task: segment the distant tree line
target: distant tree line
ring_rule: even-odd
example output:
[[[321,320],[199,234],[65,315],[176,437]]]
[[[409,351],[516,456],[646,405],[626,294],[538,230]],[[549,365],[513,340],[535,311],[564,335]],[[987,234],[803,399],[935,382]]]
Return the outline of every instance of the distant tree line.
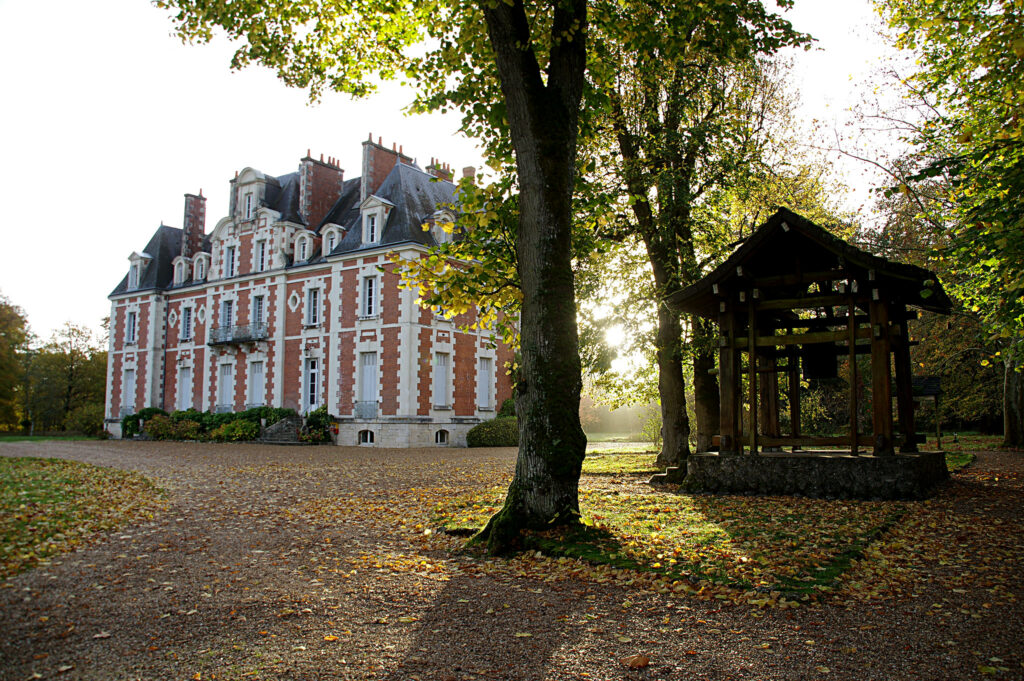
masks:
[[[86,327],[65,323],[44,342],[32,333],[27,317],[22,309],[0,293],[0,431],[32,433],[62,431],[77,432],[92,436],[100,435],[103,431],[107,355],[106,348],[106,321],[102,335],[98,335]]]

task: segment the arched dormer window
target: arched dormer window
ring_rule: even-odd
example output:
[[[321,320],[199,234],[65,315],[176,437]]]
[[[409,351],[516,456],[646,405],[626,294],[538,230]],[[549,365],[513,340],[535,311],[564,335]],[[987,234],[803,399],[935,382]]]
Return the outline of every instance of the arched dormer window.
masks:
[[[323,255],[328,255],[339,245],[341,238],[340,230],[336,227],[332,226],[324,229],[322,235]]]
[[[294,252],[295,256],[295,262],[303,262],[308,261],[312,254],[313,246],[312,241],[307,234],[300,234],[296,239]]]
[[[257,212],[265,195],[267,180],[266,176],[261,172],[252,168],[244,168],[232,182],[234,190],[232,194],[232,216],[239,221],[251,221],[257,217]]]
[[[210,262],[210,257],[208,253],[201,253],[194,259],[194,275],[193,279],[196,281],[203,281],[207,278]]]
[[[442,209],[435,212],[431,217],[428,223],[430,225],[429,230],[436,244],[441,244],[450,242],[454,239],[455,229],[455,217],[450,211]]]
[[[180,285],[186,283],[190,277],[190,272],[191,268],[189,259],[181,256],[179,256],[173,261],[174,271],[174,285]]]

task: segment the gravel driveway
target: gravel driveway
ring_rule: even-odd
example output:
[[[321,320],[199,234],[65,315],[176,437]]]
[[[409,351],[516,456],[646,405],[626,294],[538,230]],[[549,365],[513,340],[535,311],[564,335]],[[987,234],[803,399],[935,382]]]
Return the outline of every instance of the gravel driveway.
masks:
[[[870,603],[830,604],[779,611],[659,595],[620,584],[573,580],[550,581],[501,560],[490,564],[438,550],[410,510],[441,496],[461,494],[514,467],[515,450],[428,449],[416,450],[122,442],[0,443],[0,455],[60,457],[143,472],[168,491],[168,508],[150,524],[125,528],[102,541],[0,585],[0,680],[57,679],[687,679],[1024,679],[1024,614],[1021,609],[1022,579],[1014,580],[1011,600],[976,613],[986,594],[982,586],[953,593],[932,584],[920,584],[914,597]],[[991,487],[994,512],[1019,527],[1022,497],[1022,454],[980,453],[978,462],[951,484]],[[621,660],[637,653],[650,657],[648,668],[630,670]],[[936,616],[936,605],[955,601],[963,608]]]

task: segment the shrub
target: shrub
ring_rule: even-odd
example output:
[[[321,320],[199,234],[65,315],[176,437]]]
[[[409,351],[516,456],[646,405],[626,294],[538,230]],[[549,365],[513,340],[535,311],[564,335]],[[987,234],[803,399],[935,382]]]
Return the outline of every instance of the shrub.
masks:
[[[127,415],[121,419],[122,438],[131,438],[139,433],[139,423],[149,419],[156,415],[162,415],[166,416],[167,412],[159,408],[153,407],[147,407],[142,409],[138,413]]]
[[[326,442],[330,440],[330,429],[333,424],[333,418],[328,414],[326,404],[312,411],[307,414],[305,427],[300,435],[300,439],[306,442]]]
[[[82,405],[71,411],[65,419],[64,426],[65,430],[81,432],[84,436],[97,437],[104,429],[104,405],[97,403]]]
[[[150,438],[158,440],[196,440],[203,439],[203,433],[198,422],[184,419],[174,420],[173,416],[155,415],[145,423],[145,432]]]
[[[500,417],[495,419],[481,423],[473,427],[467,434],[467,446],[472,447],[496,447],[519,446],[519,430],[517,418]]]
[[[175,411],[170,414],[171,420],[177,423],[184,421],[191,421],[197,424],[201,423],[203,418],[203,413],[194,408],[190,408],[186,410]]]
[[[211,431],[210,438],[218,442],[233,442],[254,440],[259,434],[259,425],[245,420],[235,420],[224,423]]]
[[[294,416],[298,414],[294,409],[288,408],[278,408],[265,406],[254,407],[234,415],[238,419],[249,421],[259,425],[262,419],[266,419],[266,424],[269,426],[289,416]]]
[[[513,418],[517,416],[516,411],[515,402],[513,398],[507,398],[502,404],[497,415],[498,418],[507,417],[511,417]]]

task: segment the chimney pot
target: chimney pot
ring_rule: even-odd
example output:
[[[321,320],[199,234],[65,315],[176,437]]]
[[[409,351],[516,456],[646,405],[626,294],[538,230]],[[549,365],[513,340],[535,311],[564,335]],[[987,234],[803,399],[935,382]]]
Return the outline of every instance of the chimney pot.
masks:
[[[377,142],[378,146],[383,146],[382,143],[382,137],[380,136],[378,136],[378,140]]]

